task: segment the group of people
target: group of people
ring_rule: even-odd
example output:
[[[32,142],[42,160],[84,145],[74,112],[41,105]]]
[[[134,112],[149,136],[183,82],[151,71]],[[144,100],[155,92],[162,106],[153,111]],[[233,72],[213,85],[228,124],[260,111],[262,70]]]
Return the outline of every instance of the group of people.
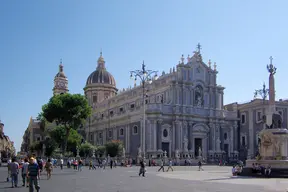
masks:
[[[258,174],[263,175],[267,177],[270,177],[271,173],[271,167],[272,166],[268,165],[265,167],[260,164],[256,163],[254,164],[253,162],[252,167],[252,172]]]
[[[50,158],[45,162],[41,159],[37,159],[33,156],[17,161],[15,157],[8,161],[8,174],[7,181],[8,183],[11,179],[12,188],[17,187],[18,187],[18,178],[20,173],[22,177],[22,186],[25,187],[29,188],[29,192],[33,192],[35,187],[36,192],[40,190],[40,187],[39,182],[41,173],[43,169],[44,168],[47,174],[47,179],[51,179],[51,173],[53,169],[53,164]]]

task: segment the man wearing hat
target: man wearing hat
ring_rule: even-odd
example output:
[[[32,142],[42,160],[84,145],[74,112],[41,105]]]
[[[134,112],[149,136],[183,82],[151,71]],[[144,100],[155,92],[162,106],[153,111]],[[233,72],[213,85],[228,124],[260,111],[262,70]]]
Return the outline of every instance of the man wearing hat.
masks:
[[[31,157],[29,163],[28,168],[28,172],[27,174],[29,178],[29,192],[33,192],[34,190],[34,185],[36,190],[38,192],[40,190],[39,181],[38,179],[40,175],[39,174],[39,167],[37,163],[35,162],[35,158],[33,157]]]

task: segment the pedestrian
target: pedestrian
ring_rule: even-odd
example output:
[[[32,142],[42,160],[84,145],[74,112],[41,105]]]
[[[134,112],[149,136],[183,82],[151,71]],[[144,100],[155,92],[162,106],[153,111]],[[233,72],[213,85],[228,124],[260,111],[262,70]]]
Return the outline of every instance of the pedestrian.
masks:
[[[173,163],[171,159],[169,161],[169,165],[167,171],[168,172],[170,168],[173,172],[173,167],[172,169]]]
[[[61,157],[60,162],[60,167],[62,171],[63,169],[63,167],[64,161]]]
[[[38,192],[40,189],[39,183],[39,179],[37,178],[40,178],[39,167],[37,163],[35,161],[34,157],[31,157],[30,160],[28,167],[28,172],[27,174],[29,178],[29,192],[34,192],[34,186],[36,190]]]
[[[78,171],[82,171],[82,167],[83,163],[81,159],[78,161]]]
[[[160,169],[159,167],[158,172],[161,170],[164,172],[164,161],[162,159],[160,163]]]
[[[141,176],[141,173],[144,178],[145,176],[145,171],[146,173],[145,167],[145,163],[143,159],[142,161],[141,159],[140,164],[139,176]]]
[[[202,169],[202,163],[200,159],[198,162],[198,167],[200,172],[200,170],[204,171],[203,167]]]
[[[19,168],[19,164],[17,163],[15,158],[12,158],[12,162],[9,164],[10,168],[11,178],[12,184],[12,188],[17,187],[18,183],[18,178]]]
[[[25,186],[25,183],[27,188],[28,186],[28,181],[27,177],[28,167],[29,164],[27,159],[25,157],[24,162],[22,166],[22,179],[23,183],[22,186]]]
[[[10,168],[11,160],[10,158],[7,162],[7,167],[8,171],[7,182],[11,181],[10,180],[11,174]]]
[[[45,168],[47,175],[47,179],[48,181],[51,177],[51,173],[53,169],[53,164],[51,163],[51,159],[48,159],[47,163],[45,164]]]
[[[113,166],[113,160],[111,158],[110,163],[110,167],[112,170]]]

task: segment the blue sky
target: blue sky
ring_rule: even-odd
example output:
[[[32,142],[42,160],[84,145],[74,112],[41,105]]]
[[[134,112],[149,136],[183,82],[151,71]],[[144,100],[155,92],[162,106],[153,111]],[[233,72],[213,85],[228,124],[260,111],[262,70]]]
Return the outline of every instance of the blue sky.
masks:
[[[205,61],[211,60],[217,62],[218,73],[218,83],[225,87],[225,103],[247,101],[253,98],[254,89],[261,89],[263,81],[268,82],[268,74],[266,68],[271,54],[274,58],[274,63],[278,69],[276,76],[276,98],[288,98],[288,94],[285,90],[285,75],[288,69],[286,56],[288,40],[287,10],[288,2],[284,0],[275,1],[245,0],[238,1],[224,0],[197,1],[191,0],[147,0],[143,1],[127,0],[111,0],[107,1],[93,0],[78,1],[74,0],[20,1],[2,0],[0,4],[0,65],[1,69],[0,82],[1,97],[0,102],[0,114],[2,122],[5,123],[5,132],[16,144],[16,149],[20,148],[23,134],[28,125],[30,116],[36,117],[42,106],[52,95],[53,79],[58,70],[59,61],[62,57],[65,72],[69,79],[69,88],[71,93],[82,93],[88,75],[95,69],[101,48],[105,59],[107,68],[115,77],[118,88],[125,88],[132,84],[129,78],[129,70],[140,68],[142,60],[147,64],[147,68],[162,71],[167,71],[177,64],[182,54],[186,56],[194,51],[197,43],[201,43],[203,47],[202,54]]]

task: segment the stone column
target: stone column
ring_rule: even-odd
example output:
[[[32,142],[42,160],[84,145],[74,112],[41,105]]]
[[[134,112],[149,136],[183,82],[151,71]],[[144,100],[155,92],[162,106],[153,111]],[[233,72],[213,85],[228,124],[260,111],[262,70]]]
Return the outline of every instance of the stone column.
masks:
[[[237,121],[235,121],[233,126],[234,132],[234,148],[235,150],[233,151],[238,151],[239,145],[238,147],[239,141],[238,129],[238,125]]]
[[[180,142],[180,133],[181,135],[180,131],[179,127],[180,129],[180,121],[176,120],[175,122],[174,120],[175,128],[175,134],[176,132],[175,137],[175,149],[178,150],[176,149],[180,150],[181,149]]]
[[[194,151],[194,147],[193,132],[193,121],[189,121],[189,127],[190,133],[188,138],[190,145],[190,152],[191,150]]]
[[[158,130],[157,139],[157,147],[158,151],[160,149],[162,149],[162,142],[161,138],[162,134],[162,126],[161,128],[163,120],[162,119],[158,119],[157,122],[157,132]]]
[[[175,141],[176,127],[174,122],[172,122],[172,133],[170,139],[171,137],[171,148],[173,152],[177,149],[176,148],[175,143],[176,145]]]
[[[234,137],[234,127],[232,126],[230,126],[230,152],[233,153],[234,151],[234,140],[235,142]]]
[[[153,126],[152,133],[153,131],[153,151],[157,151],[157,122],[158,121],[155,120],[151,121],[151,122]]]
[[[129,125],[126,125],[125,132],[125,147],[126,153],[129,153],[130,151],[130,146],[129,148],[130,144],[130,132]]]
[[[249,137],[249,143],[248,156],[250,157],[254,157],[254,142],[255,138],[254,134],[253,119],[253,113],[252,109],[250,109],[248,115],[248,120],[250,120],[246,123],[248,123],[249,130],[249,134],[248,139]]]
[[[147,148],[146,146],[147,151],[152,151],[152,143],[153,142],[152,138],[153,140],[152,135],[152,125],[150,120],[147,120],[146,131],[146,144]]]

